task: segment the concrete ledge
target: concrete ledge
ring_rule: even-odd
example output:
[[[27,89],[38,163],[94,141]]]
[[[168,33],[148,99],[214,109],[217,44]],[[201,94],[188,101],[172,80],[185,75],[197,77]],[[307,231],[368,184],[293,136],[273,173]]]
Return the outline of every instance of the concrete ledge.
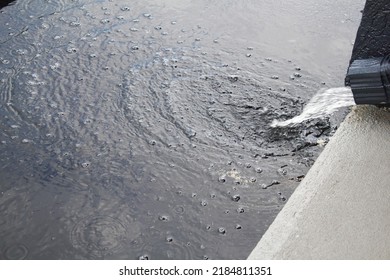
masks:
[[[250,259],[390,259],[390,110],[371,106],[356,106],[348,116],[328,144],[306,176],[248,258]]]

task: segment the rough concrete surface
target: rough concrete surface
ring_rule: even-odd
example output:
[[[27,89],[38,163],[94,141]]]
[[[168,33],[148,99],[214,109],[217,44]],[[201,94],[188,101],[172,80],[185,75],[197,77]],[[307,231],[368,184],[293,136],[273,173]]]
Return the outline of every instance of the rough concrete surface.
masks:
[[[371,106],[359,106],[354,108],[328,144],[307,175],[250,255],[248,259],[390,259],[390,116],[390,110]]]

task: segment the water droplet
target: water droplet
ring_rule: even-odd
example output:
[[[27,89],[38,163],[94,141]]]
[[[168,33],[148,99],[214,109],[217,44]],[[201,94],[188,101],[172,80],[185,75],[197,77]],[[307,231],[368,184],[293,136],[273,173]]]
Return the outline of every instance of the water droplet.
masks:
[[[233,201],[237,202],[241,199],[240,195],[236,194],[237,195],[233,195],[232,198]]]
[[[237,224],[235,228],[238,230],[242,229],[242,226],[238,224]]]
[[[92,58],[96,58],[97,56],[97,55],[93,53],[94,54],[90,54],[89,57]]]
[[[245,57],[251,57],[253,55],[249,53],[245,55],[247,56]]]
[[[297,67],[296,65],[295,70],[300,71],[301,69],[298,65]]]
[[[218,227],[218,232],[221,234],[226,234],[226,229],[224,227],[220,227],[219,229]]]
[[[206,202],[208,201],[202,200],[200,204],[202,205],[200,206],[207,206],[208,203]]]
[[[244,213],[245,212],[244,208],[240,207],[238,209],[237,207],[237,212],[240,213]]]
[[[250,180],[250,182],[254,183],[255,182],[258,180],[254,177],[251,177]]]
[[[162,30],[162,26],[155,26],[154,28],[157,30]]]
[[[139,50],[139,47],[137,46],[132,46],[131,49],[134,50]]]
[[[150,140],[149,143],[151,145],[156,145],[156,141],[154,140]]]

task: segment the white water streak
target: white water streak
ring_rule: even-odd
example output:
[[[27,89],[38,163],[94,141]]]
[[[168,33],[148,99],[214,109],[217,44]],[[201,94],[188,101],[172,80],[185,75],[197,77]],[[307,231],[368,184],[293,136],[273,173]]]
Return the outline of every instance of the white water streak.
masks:
[[[324,117],[334,112],[341,107],[345,107],[350,106],[355,104],[352,92],[350,88],[344,87],[337,88],[331,88],[326,90],[324,89],[318,91],[304,108],[301,114],[291,119],[283,121],[274,120],[271,125],[271,127],[276,127],[293,126],[303,122],[304,121],[311,119]]]

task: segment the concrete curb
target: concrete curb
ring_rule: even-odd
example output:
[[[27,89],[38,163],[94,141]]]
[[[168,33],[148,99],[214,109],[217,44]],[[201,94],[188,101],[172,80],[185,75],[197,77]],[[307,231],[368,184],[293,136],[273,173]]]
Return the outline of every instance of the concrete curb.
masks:
[[[306,176],[250,255],[247,259],[390,259],[390,110],[369,106],[356,106],[339,128]]]

